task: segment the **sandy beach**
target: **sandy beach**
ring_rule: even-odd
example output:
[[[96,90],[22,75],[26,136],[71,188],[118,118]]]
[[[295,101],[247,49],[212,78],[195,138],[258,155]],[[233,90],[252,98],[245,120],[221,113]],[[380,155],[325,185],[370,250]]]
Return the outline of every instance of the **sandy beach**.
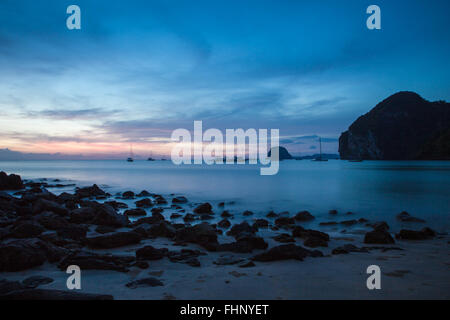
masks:
[[[449,299],[450,273],[449,238],[447,234],[390,230],[386,223],[369,221],[361,217],[351,217],[348,213],[345,222],[333,222],[341,213],[330,211],[330,218],[316,230],[307,229],[308,223],[315,218],[312,214],[302,211],[296,214],[269,212],[266,219],[253,219],[251,211],[243,213],[244,221],[234,222],[234,217],[237,213],[227,209],[227,204],[192,203],[182,196],[126,192],[112,196],[95,186],[84,188],[59,183],[27,181],[16,190],[1,194],[2,210],[0,254],[2,258],[0,278],[5,280],[0,289],[3,298],[24,298],[23,293],[35,290],[52,290],[81,293],[104,295],[116,299],[357,299]],[[81,262],[81,290],[68,290],[66,284],[68,276],[65,267]],[[381,268],[381,290],[369,290],[366,285],[367,269],[372,264]],[[26,263],[28,246],[44,252],[44,257],[36,262]],[[410,221],[412,230],[421,230],[427,225],[404,212],[398,219]],[[51,193],[47,189],[73,189],[75,193],[59,192]],[[32,287],[24,285],[31,276],[36,282]],[[39,280],[35,276],[51,279]],[[273,248],[283,251],[274,253]]]

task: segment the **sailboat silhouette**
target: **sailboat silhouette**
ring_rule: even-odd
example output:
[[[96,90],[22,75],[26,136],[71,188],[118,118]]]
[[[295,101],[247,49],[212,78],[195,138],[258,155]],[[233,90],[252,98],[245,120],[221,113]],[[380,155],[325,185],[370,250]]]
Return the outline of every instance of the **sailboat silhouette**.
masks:
[[[127,162],[132,162],[134,161],[133,156],[132,145],[130,145],[130,155],[127,159]]]
[[[322,158],[322,150],[321,143],[321,139],[319,136],[320,151],[320,153],[319,158],[314,159],[313,161],[328,161],[328,159],[326,159]]]

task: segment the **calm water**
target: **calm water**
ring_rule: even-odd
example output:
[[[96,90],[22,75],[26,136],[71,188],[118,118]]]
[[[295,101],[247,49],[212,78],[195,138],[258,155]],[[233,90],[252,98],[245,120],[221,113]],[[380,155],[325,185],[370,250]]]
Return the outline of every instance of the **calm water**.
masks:
[[[357,163],[336,160],[322,163],[303,160],[305,161],[286,161],[281,163],[278,175],[272,176],[259,176],[259,166],[242,165],[188,166],[175,166],[169,161],[137,161],[133,163],[122,161],[40,161],[0,162],[0,169],[9,173],[16,173],[27,179],[46,178],[56,178],[75,181],[79,186],[97,183],[113,194],[119,191],[132,190],[138,192],[143,189],[165,195],[172,193],[186,195],[191,201],[208,201],[215,203],[222,201],[234,201],[233,212],[248,209],[263,217],[270,209],[278,212],[286,210],[293,214],[300,210],[308,210],[316,216],[318,221],[343,220],[363,217],[374,220],[385,220],[397,227],[401,227],[395,220],[395,215],[404,210],[415,216],[426,219],[428,225],[440,231],[449,231],[450,203],[450,161],[368,161]],[[336,217],[330,217],[328,213],[329,209],[337,209],[340,214]],[[346,211],[353,211],[355,216],[345,216]]]

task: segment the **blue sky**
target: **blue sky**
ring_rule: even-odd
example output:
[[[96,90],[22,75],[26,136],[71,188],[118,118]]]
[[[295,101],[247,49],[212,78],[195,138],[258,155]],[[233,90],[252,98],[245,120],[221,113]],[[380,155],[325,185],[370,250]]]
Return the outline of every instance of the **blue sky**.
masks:
[[[356,118],[365,113],[386,97],[400,90],[415,91],[428,100],[450,100],[450,36],[449,1],[196,1],[101,1],[59,0],[49,1],[1,0],[0,8],[0,147],[26,152],[58,152],[101,156],[125,153],[132,142],[137,153],[168,153],[170,132],[177,128],[192,128],[194,120],[203,120],[204,127],[227,128],[279,128],[283,142],[292,153],[304,154],[316,152],[317,134],[325,138],[323,145],[325,152],[337,152],[337,138]],[[70,31],[66,27],[66,7],[72,4],[80,5],[82,15],[82,29]],[[382,30],[367,30],[365,9],[373,3],[381,8]]]

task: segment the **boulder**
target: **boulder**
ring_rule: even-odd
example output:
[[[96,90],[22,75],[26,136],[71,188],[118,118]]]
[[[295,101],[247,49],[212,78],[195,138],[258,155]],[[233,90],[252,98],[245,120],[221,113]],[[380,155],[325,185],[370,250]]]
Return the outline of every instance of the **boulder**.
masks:
[[[125,211],[124,214],[126,216],[146,216],[147,214],[145,210],[141,208],[137,208],[135,209],[130,209]]]
[[[390,233],[384,230],[373,230],[375,231],[367,232],[364,239],[364,243],[371,244],[389,244],[396,243],[390,234]]]
[[[27,221],[24,222],[18,223],[11,231],[9,235],[9,237],[16,238],[32,238],[36,237],[46,230],[39,224],[35,222]]]
[[[46,253],[37,246],[33,242],[29,242],[25,240],[19,240],[8,243],[0,245],[0,272],[13,272],[25,270],[42,265],[46,260]]]
[[[149,208],[153,206],[153,204],[152,200],[148,198],[144,198],[144,199],[136,201],[135,203],[137,208]]]
[[[89,187],[79,188],[76,189],[75,194],[79,199],[86,198],[101,196],[105,196],[107,194],[95,184]]]
[[[218,226],[221,228],[225,228],[225,229],[230,227],[231,225],[230,221],[226,219],[221,220],[218,224]]]
[[[305,221],[310,221],[315,219],[316,218],[307,211],[301,211],[296,214],[294,218],[295,220],[304,222]]]
[[[408,240],[422,240],[431,239],[435,237],[436,236],[436,232],[431,229],[426,227],[419,231],[403,229],[397,234],[396,233],[396,237],[397,239]]]
[[[86,238],[86,243],[90,248],[99,249],[105,249],[116,248],[120,247],[139,243],[141,241],[141,237],[138,233],[131,231],[127,232],[120,232],[102,235],[100,236]]]
[[[279,227],[281,227],[290,226],[295,224],[295,220],[294,218],[286,217],[280,217],[275,220],[275,225]]]
[[[141,287],[148,287],[163,286],[164,284],[159,280],[155,278],[151,277],[147,278],[145,278],[137,280],[132,281],[126,284],[126,288],[127,287],[131,289],[135,289]]]
[[[227,232],[227,235],[232,236],[236,238],[239,234],[244,233],[249,233],[251,234],[256,232],[257,230],[258,229],[254,228],[244,221],[243,223],[233,225],[231,229]]]
[[[13,174],[7,175],[5,172],[1,171],[0,174],[0,190],[19,190],[24,188],[24,186],[21,177],[17,175]]]
[[[396,216],[397,220],[404,222],[414,222],[425,223],[425,220],[411,216],[408,212],[403,211]]]
[[[79,266],[81,270],[110,270],[122,272],[128,272],[131,264],[136,258],[129,256],[118,256],[103,254],[99,254],[88,252],[83,251],[79,251],[71,254],[64,258],[58,265],[60,269],[65,271],[69,265],[75,265]]]
[[[287,245],[282,245],[274,247],[267,251],[257,255],[252,258],[252,260],[264,262],[282,260],[286,260],[293,259],[302,261],[305,257],[319,257],[324,255],[320,251],[314,250],[316,251],[311,251],[300,246],[293,244],[285,244]]]
[[[332,254],[336,255],[341,254],[348,254],[352,252],[362,252],[366,253],[370,251],[369,250],[365,248],[359,248],[352,244],[345,244],[345,245],[338,247],[332,250]]]
[[[196,207],[193,211],[198,214],[213,214],[212,209],[212,207],[210,203],[204,203]]]
[[[149,245],[141,248],[136,251],[136,259],[141,260],[159,260],[167,256],[168,250],[167,248],[157,249],[152,246]]]
[[[176,197],[172,199],[172,203],[181,204],[189,202],[187,201],[189,200],[185,197],[183,196],[180,196]]]
[[[134,199],[135,195],[134,192],[131,191],[127,191],[123,193],[122,196],[123,199]]]
[[[32,276],[25,279],[22,282],[23,285],[28,288],[37,288],[38,286],[48,284],[53,282],[54,280],[51,278],[43,276],[37,275],[36,276]]]
[[[182,228],[176,231],[175,238],[176,241],[193,243],[198,244],[204,247],[209,250],[215,250],[215,248],[218,244],[217,239],[217,235],[216,231],[210,224],[206,223],[201,223],[194,226]]]
[[[274,240],[281,243],[288,243],[295,242],[295,240],[291,235],[284,233],[278,235],[272,238],[274,239]]]

